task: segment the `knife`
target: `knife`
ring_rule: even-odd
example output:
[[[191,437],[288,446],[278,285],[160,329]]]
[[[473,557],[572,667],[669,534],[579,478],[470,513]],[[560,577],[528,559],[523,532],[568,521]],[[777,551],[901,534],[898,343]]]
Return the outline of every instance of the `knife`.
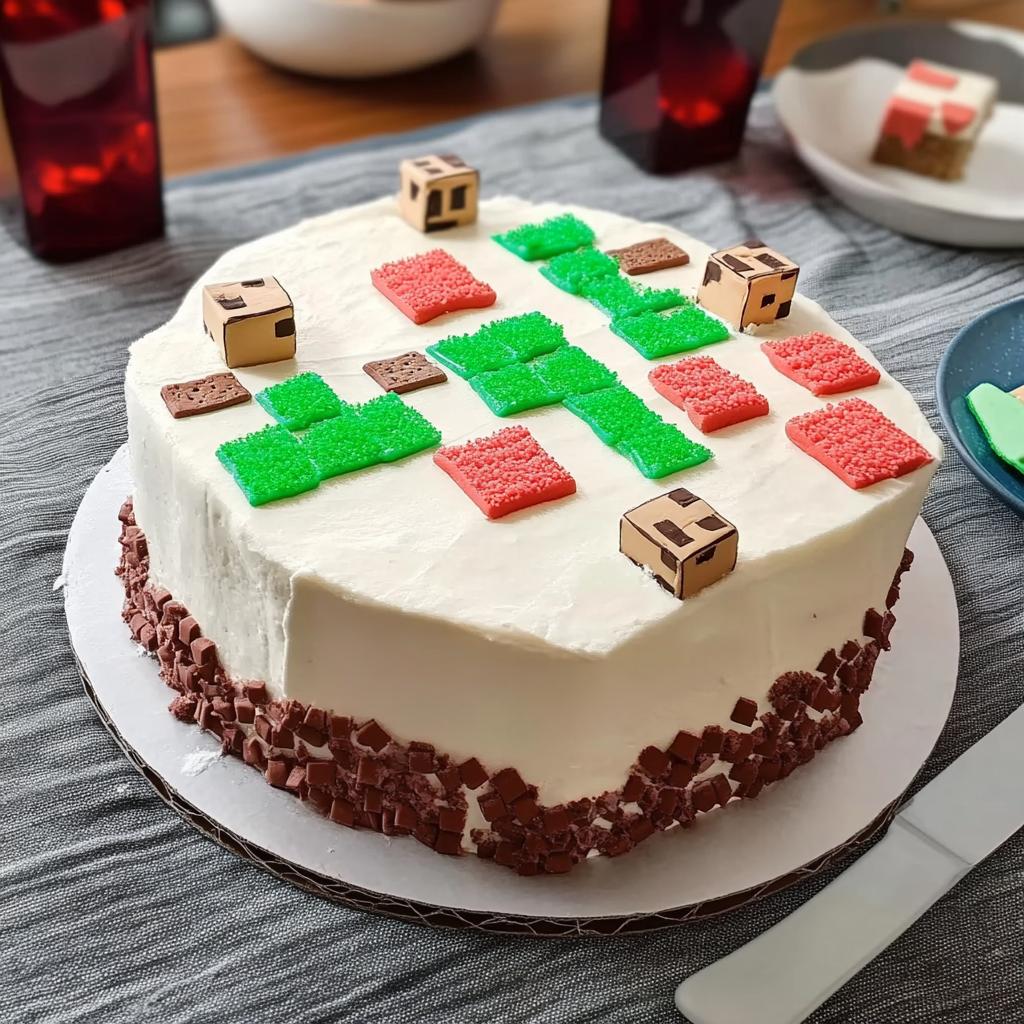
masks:
[[[676,1007],[694,1024],[798,1024],[883,950],[972,869],[1024,825],[1024,710],[1021,706],[922,789],[895,818],[884,838],[835,880],[789,916],[741,948],[685,980],[676,990]]]

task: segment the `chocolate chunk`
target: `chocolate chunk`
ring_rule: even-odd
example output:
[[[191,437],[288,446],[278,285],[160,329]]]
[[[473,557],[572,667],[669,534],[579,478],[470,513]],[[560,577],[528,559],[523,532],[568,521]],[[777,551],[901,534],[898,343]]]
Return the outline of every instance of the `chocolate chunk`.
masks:
[[[668,779],[668,784],[673,787],[680,788],[685,788],[689,783],[693,777],[693,768],[688,764],[682,763],[678,763],[673,766]]]
[[[179,639],[183,644],[190,645],[201,636],[201,631],[195,619],[191,616],[187,616],[180,621],[179,626]]]
[[[328,793],[316,787],[309,786],[307,793],[307,799],[316,809],[320,813],[326,816],[330,813],[333,802],[332,796]]]
[[[246,697],[255,705],[265,705],[268,701],[268,695],[265,683],[261,682],[246,682],[244,686]]]
[[[832,675],[839,666],[841,662],[834,649],[830,649],[822,658],[818,665],[816,670],[827,675]]]
[[[749,759],[743,761],[735,763],[729,773],[730,779],[734,780],[738,783],[748,785],[757,778],[760,761]]]
[[[704,754],[717,754],[721,752],[724,739],[724,734],[722,728],[716,725],[709,725],[704,729],[699,753]]]
[[[339,798],[333,800],[330,811],[330,819],[340,824],[351,826],[353,825],[355,816],[355,808],[353,804],[346,800]]]
[[[462,783],[470,790],[474,790],[478,788],[486,782],[488,777],[487,773],[480,763],[476,758],[471,758],[461,764],[458,769],[461,777]]]
[[[410,771],[420,774],[430,774],[434,772],[434,757],[432,751],[418,750],[410,750],[409,755],[409,767]]]
[[[548,873],[565,873],[571,870],[573,866],[573,861],[570,854],[563,852],[557,852],[548,855],[544,861],[544,870]]]
[[[539,808],[532,796],[528,794],[517,798],[511,805],[511,809],[515,817],[524,825],[528,825],[540,813]]]
[[[633,824],[630,829],[629,834],[630,839],[634,845],[638,844],[653,835],[655,830],[653,825],[650,820],[643,818]]]
[[[685,731],[680,731],[677,735],[668,749],[670,754],[683,761],[692,763],[696,757],[701,745],[702,737]]]
[[[364,371],[387,392],[402,394],[425,387],[446,382],[448,377],[441,368],[428,360],[422,353],[414,351],[395,357],[369,362],[362,367]]]
[[[543,828],[546,835],[552,835],[569,830],[570,822],[568,814],[564,808],[552,808],[544,812],[543,817]]]
[[[284,725],[272,727],[270,741],[273,746],[282,749],[294,749],[295,741],[293,732]]]
[[[383,766],[381,762],[371,758],[361,758],[358,763],[356,781],[358,785],[378,786],[383,776]]]
[[[370,785],[363,794],[363,810],[372,814],[380,815],[383,809],[384,794],[380,789]]]
[[[655,780],[661,777],[669,767],[670,761],[669,755],[656,746],[647,746],[638,757],[638,762],[651,779]]]
[[[488,793],[478,797],[478,804],[486,821],[493,822],[507,815],[507,809],[505,803],[497,793]]]
[[[338,716],[333,714],[329,716],[329,735],[331,739],[342,740],[349,740],[352,729],[352,719],[346,716]]]
[[[731,730],[724,736],[723,749],[720,755],[720,759],[727,762],[734,763],[744,760],[753,752],[754,740],[751,734],[742,734]]]
[[[439,816],[438,825],[440,830],[444,832],[462,833],[466,822],[466,814],[464,811],[443,807],[439,809]]]
[[[860,644],[853,640],[848,640],[840,651],[840,655],[843,660],[849,661],[856,657],[860,650]]]
[[[622,791],[621,798],[624,803],[631,803],[636,801],[644,791],[645,785],[643,779],[635,775],[631,775],[628,779]]]
[[[680,794],[678,789],[667,787],[658,794],[657,801],[655,805],[658,813],[673,817]]]
[[[527,791],[527,786],[517,771],[513,768],[505,768],[490,779],[492,784],[506,804],[510,804]]]
[[[461,788],[462,784],[461,776],[458,768],[452,766],[436,771],[436,776],[446,791],[450,793],[454,793]]]
[[[183,722],[186,722],[194,720],[197,698],[192,695],[180,695],[172,700],[168,707],[174,717]]]
[[[368,746],[376,752],[380,752],[391,740],[390,735],[372,720],[362,727],[356,735],[356,741],[364,746]]]
[[[321,732],[302,721],[294,730],[296,735],[312,746],[321,747],[327,744],[328,740],[328,736],[326,732]]]
[[[216,661],[216,646],[213,641],[205,637],[201,637],[192,641],[190,647],[192,658],[197,667],[204,667]]]
[[[305,769],[299,766],[291,767],[285,783],[285,788],[295,791],[299,790],[304,786],[306,779]]]
[[[883,619],[882,615],[871,607],[865,614],[863,625],[863,631],[865,635],[870,637],[877,641],[881,640],[881,635]]]
[[[310,760],[306,766],[306,779],[309,785],[324,788],[333,784],[336,776],[336,767],[334,761]]]
[[[268,782],[273,786],[280,788],[284,787],[290,773],[290,767],[287,761],[279,759],[268,760],[265,774]]]
[[[731,720],[739,724],[746,726],[751,726],[756,719],[757,711],[757,702],[741,696],[737,701],[731,714]]]
[[[637,243],[624,248],[607,251],[607,255],[617,258],[622,271],[631,276],[683,265],[689,263],[689,255],[679,247],[665,238],[656,238]]]
[[[718,774],[711,780],[711,784],[718,802],[721,806],[725,806],[732,797],[732,789],[725,774]]]
[[[251,399],[251,395],[232,372],[222,372],[188,382],[164,385],[161,389],[161,396],[172,416],[177,419],[222,409],[245,403]]]
[[[718,801],[716,793],[712,783],[708,780],[704,780],[695,784],[692,793],[693,805],[697,811],[707,812],[717,805]]]
[[[263,769],[266,764],[266,758],[261,745],[256,737],[249,737],[243,743],[242,755],[245,762]]]
[[[781,761],[777,760],[766,760],[762,761],[758,774],[759,780],[766,784],[774,783],[781,775]]]
[[[461,836],[453,832],[440,831],[434,846],[434,850],[438,853],[451,856],[458,855],[461,851]]]

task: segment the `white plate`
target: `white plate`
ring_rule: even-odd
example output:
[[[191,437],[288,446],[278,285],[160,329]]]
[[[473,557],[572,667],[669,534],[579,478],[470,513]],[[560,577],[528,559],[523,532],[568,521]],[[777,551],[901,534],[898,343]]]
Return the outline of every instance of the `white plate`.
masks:
[[[1024,34],[968,22],[910,24],[863,30],[809,45],[777,78],[772,93],[778,114],[802,160],[832,193],[860,214],[896,231],[936,242],[973,247],[1014,247],[1024,245]],[[962,181],[946,182],[870,162],[887,100],[906,65],[914,58],[928,59],[956,67],[988,73],[1000,80],[1000,101],[981,134]]]
[[[959,651],[958,615],[952,582],[935,540],[919,518],[908,542],[917,557],[903,584],[891,652],[882,655],[863,705],[864,724],[857,732],[830,745],[809,764],[753,801],[736,802],[704,818],[697,828],[657,834],[624,858],[587,860],[568,875],[524,878],[483,859],[441,857],[414,841],[339,827],[283,791],[270,787],[258,773],[235,757],[219,757],[220,743],[211,735],[176,720],[165,710],[174,693],[159,679],[157,663],[132,642],[120,615],[124,592],[113,571],[119,557],[117,510],[133,487],[126,445],[93,481],[72,524],[64,561],[65,607],[73,647],[101,714],[130,758],[172,806],[209,835],[288,881],[362,908],[440,923],[504,932],[595,934],[653,929],[729,908],[708,903],[733,897],[727,906],[738,906],[828,865],[830,852],[845,847],[900,798],[928,756],[945,723],[955,690]]]

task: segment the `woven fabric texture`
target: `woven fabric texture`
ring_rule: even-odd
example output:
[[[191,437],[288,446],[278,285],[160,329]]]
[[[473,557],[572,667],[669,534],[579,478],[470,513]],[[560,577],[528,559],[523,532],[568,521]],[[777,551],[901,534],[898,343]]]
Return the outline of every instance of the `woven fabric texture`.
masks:
[[[483,171],[484,193],[578,202],[673,225],[719,246],[758,236],[801,263],[800,287],[866,344],[915,397],[936,426],[934,379],[940,354],[959,328],[989,307],[1019,295],[1024,285],[1024,253],[958,250],[907,240],[863,220],[824,194],[795,160],[765,98],[759,99],[741,161],[664,180],[646,177],[596,136],[594,104],[578,101],[514,111],[436,133],[374,142],[248,173],[177,182],[169,190],[167,240],[81,264],[56,268],[36,262],[15,242],[10,214],[0,224],[0,274],[4,314],[0,334],[0,631],[0,752],[0,1019],[8,1024],[259,1022],[307,1024],[323,1021],[460,1024],[464,1022],[666,1024],[679,1020],[671,996],[678,981],[755,936],[821,888],[835,871],[721,918],[643,936],[552,940],[440,931],[348,910],[281,883],[203,837],[167,808],[119,752],[82,693],[67,639],[57,579],[67,530],[85,487],[125,438],[122,380],[129,342],[168,319],[186,289],[225,249],[310,216],[377,197],[396,188],[398,159],[425,151],[456,152]],[[1019,832],[815,1014],[813,1024],[1020,1024],[1024,1019],[1024,845]],[[921,777],[926,781],[1024,701],[1024,522],[983,490],[949,447],[923,512],[945,554],[957,588],[963,638],[959,683],[950,721]]]

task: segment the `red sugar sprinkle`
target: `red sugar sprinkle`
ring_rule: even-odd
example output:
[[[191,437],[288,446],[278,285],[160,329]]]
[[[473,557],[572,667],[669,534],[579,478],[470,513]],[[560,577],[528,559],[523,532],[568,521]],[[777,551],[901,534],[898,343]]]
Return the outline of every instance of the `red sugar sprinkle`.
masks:
[[[776,369],[818,396],[840,393],[877,384],[880,379],[880,371],[865,360],[850,346],[822,332],[812,332],[804,335],[762,343],[761,348]]]
[[[913,60],[907,71],[908,78],[933,87],[945,89],[955,89],[958,82],[957,76],[946,72],[919,60]]]
[[[912,149],[919,144],[928,126],[932,109],[929,105],[895,96],[889,100],[882,128],[882,136],[895,136],[901,139],[905,148]]]
[[[485,308],[496,302],[496,294],[490,286],[476,279],[467,268],[442,249],[435,249],[423,254],[386,264],[371,272],[371,278],[375,287],[416,324],[423,324],[444,313],[471,308]]]
[[[568,496],[576,492],[576,483],[572,476],[545,452],[524,426],[513,426],[501,430],[489,437],[439,449],[434,456],[435,463],[448,474],[489,518],[495,519],[536,504]]]
[[[902,476],[930,462],[933,458],[925,448],[869,403],[859,398],[852,398],[791,419],[786,425],[786,433],[795,444],[830,470],[852,489],[860,489],[885,479]]]
[[[649,373],[649,379],[656,390],[676,406],[684,410],[697,428],[706,434],[746,420],[768,414],[769,408],[768,402],[751,383],[724,369],[712,357],[696,356],[683,359],[674,364],[662,364]]]

